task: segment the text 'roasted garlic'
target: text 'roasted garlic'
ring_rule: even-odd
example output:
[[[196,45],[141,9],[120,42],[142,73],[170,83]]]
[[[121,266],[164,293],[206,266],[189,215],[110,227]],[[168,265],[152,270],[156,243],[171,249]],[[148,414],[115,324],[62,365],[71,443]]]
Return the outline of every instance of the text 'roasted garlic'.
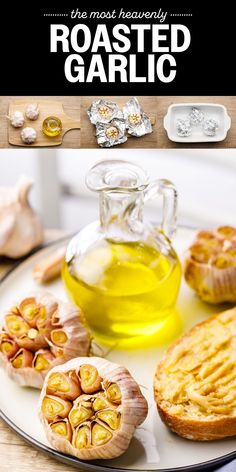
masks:
[[[29,386],[37,388],[41,388],[46,374],[51,368],[79,355],[87,355],[90,347],[90,337],[82,321],[79,309],[70,304],[59,301],[52,295],[48,293],[38,293],[22,300],[5,314],[2,331],[0,333],[0,358],[1,364],[11,379],[23,386]]]
[[[207,302],[214,304],[225,302],[236,302],[236,228],[228,226],[223,226],[209,232],[204,230],[197,233],[194,243],[190,247],[187,252],[185,260],[184,271],[185,280],[191,288],[195,290],[201,299]]]
[[[97,357],[87,358],[80,357],[54,368],[46,377],[40,399],[40,417],[46,433],[47,438],[52,446],[63,453],[70,454],[84,460],[105,459],[110,459],[121,455],[128,447],[135,430],[145,419],[147,414],[147,403],[141,392],[139,387],[126,368]]]

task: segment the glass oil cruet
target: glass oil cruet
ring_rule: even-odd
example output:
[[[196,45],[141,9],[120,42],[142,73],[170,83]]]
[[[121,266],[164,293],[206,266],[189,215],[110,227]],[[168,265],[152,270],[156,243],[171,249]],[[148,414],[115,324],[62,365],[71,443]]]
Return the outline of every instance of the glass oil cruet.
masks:
[[[87,323],[97,338],[106,343],[116,342],[125,345],[140,339],[145,335],[155,335],[174,308],[179,290],[181,275],[181,267],[176,253],[171,244],[171,239],[175,232],[176,224],[177,193],[173,184],[167,180],[157,180],[150,183],[146,173],[135,164],[119,160],[105,160],[94,165],[88,173],[86,180],[88,188],[99,193],[100,221],[91,223],[79,232],[69,243],[62,273],[63,280],[70,297],[84,312]],[[145,202],[159,196],[163,197],[163,211],[162,222],[159,227],[143,220],[143,210]]]

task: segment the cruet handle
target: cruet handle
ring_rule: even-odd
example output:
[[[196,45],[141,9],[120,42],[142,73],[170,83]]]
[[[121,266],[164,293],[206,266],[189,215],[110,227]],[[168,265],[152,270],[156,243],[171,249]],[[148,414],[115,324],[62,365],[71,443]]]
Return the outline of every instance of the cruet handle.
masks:
[[[144,201],[152,200],[158,196],[163,196],[163,207],[161,227],[161,231],[171,240],[175,234],[177,222],[177,191],[174,185],[171,181],[164,179],[160,179],[149,184],[144,192]]]

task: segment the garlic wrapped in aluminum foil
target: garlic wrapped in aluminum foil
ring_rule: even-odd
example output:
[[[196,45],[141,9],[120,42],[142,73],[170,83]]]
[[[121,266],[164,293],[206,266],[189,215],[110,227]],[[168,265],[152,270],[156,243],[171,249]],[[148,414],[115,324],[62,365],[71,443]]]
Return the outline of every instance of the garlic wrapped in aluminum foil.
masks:
[[[152,127],[150,119],[147,115],[142,109],[137,98],[133,97],[127,102],[123,108],[124,117],[126,121],[126,127],[129,134],[136,137],[140,137],[150,133],[152,133]]]
[[[127,137],[125,135],[125,131],[126,127],[125,120],[123,119],[114,118],[113,120],[108,123],[96,123],[96,131],[97,141],[100,147],[111,147],[116,145],[121,144],[127,141]]]
[[[7,311],[3,318],[3,326],[0,332],[0,362],[10,378],[20,385],[41,388],[45,377],[48,371],[53,367],[63,363],[74,357],[88,354],[90,347],[90,336],[82,321],[82,314],[78,308],[69,303],[62,302],[49,293],[39,292],[22,299]]]
[[[114,118],[118,118],[122,119],[123,118],[123,114],[122,112],[116,103],[108,100],[104,100],[102,99],[93,102],[87,112],[88,115],[92,124],[103,123],[108,123],[114,119]]]
[[[49,443],[57,450],[84,460],[109,459],[119,456],[126,451],[128,447],[136,428],[143,423],[147,415],[148,408],[147,403],[138,385],[126,368],[101,358],[95,357],[86,358],[80,357],[54,368],[46,377],[40,397],[39,408],[39,415]]]

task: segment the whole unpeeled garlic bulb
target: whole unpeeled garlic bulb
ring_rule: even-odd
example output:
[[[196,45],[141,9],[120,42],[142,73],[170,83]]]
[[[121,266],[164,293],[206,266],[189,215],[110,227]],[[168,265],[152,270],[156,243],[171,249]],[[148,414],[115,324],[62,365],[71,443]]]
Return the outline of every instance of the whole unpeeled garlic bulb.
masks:
[[[48,293],[41,292],[23,299],[9,310],[4,316],[3,326],[0,336],[0,360],[1,364],[11,379],[23,386],[28,386],[37,388],[41,388],[46,374],[51,368],[64,362],[74,357],[88,354],[90,347],[90,337],[88,332],[82,321],[82,315],[79,309],[68,303],[61,302],[52,295]]]
[[[21,132],[21,138],[23,142],[27,144],[31,144],[35,143],[35,142],[37,138],[37,133],[35,129],[31,127],[25,127]]]
[[[0,188],[0,256],[6,256],[12,258],[19,258],[29,253],[34,248],[41,244],[43,240],[43,229],[39,218],[35,212],[31,207],[28,200],[28,196],[32,185],[32,180],[22,176],[14,187],[4,188],[5,187]]]
[[[19,128],[23,126],[25,121],[24,114],[20,111],[16,110],[8,117],[12,126],[16,128]]]
[[[30,104],[26,107],[25,114],[28,119],[33,120],[33,121],[38,119],[39,115],[39,108],[37,104],[33,103],[31,104]]]
[[[40,410],[39,414],[46,433],[47,439],[54,448],[64,453],[73,455],[80,459],[88,460],[103,459],[109,459],[120,456],[128,447],[135,430],[145,419],[147,415],[147,402],[141,392],[139,387],[127,369],[104,359],[95,357],[87,358],[80,357],[54,368],[46,377],[41,394],[39,406]]]
[[[228,226],[223,226],[214,230],[208,231],[202,231],[198,232],[194,242],[187,251],[184,264],[184,273],[185,279],[189,286],[196,291],[200,298],[204,301],[214,304],[225,302],[236,302],[236,228]]]

